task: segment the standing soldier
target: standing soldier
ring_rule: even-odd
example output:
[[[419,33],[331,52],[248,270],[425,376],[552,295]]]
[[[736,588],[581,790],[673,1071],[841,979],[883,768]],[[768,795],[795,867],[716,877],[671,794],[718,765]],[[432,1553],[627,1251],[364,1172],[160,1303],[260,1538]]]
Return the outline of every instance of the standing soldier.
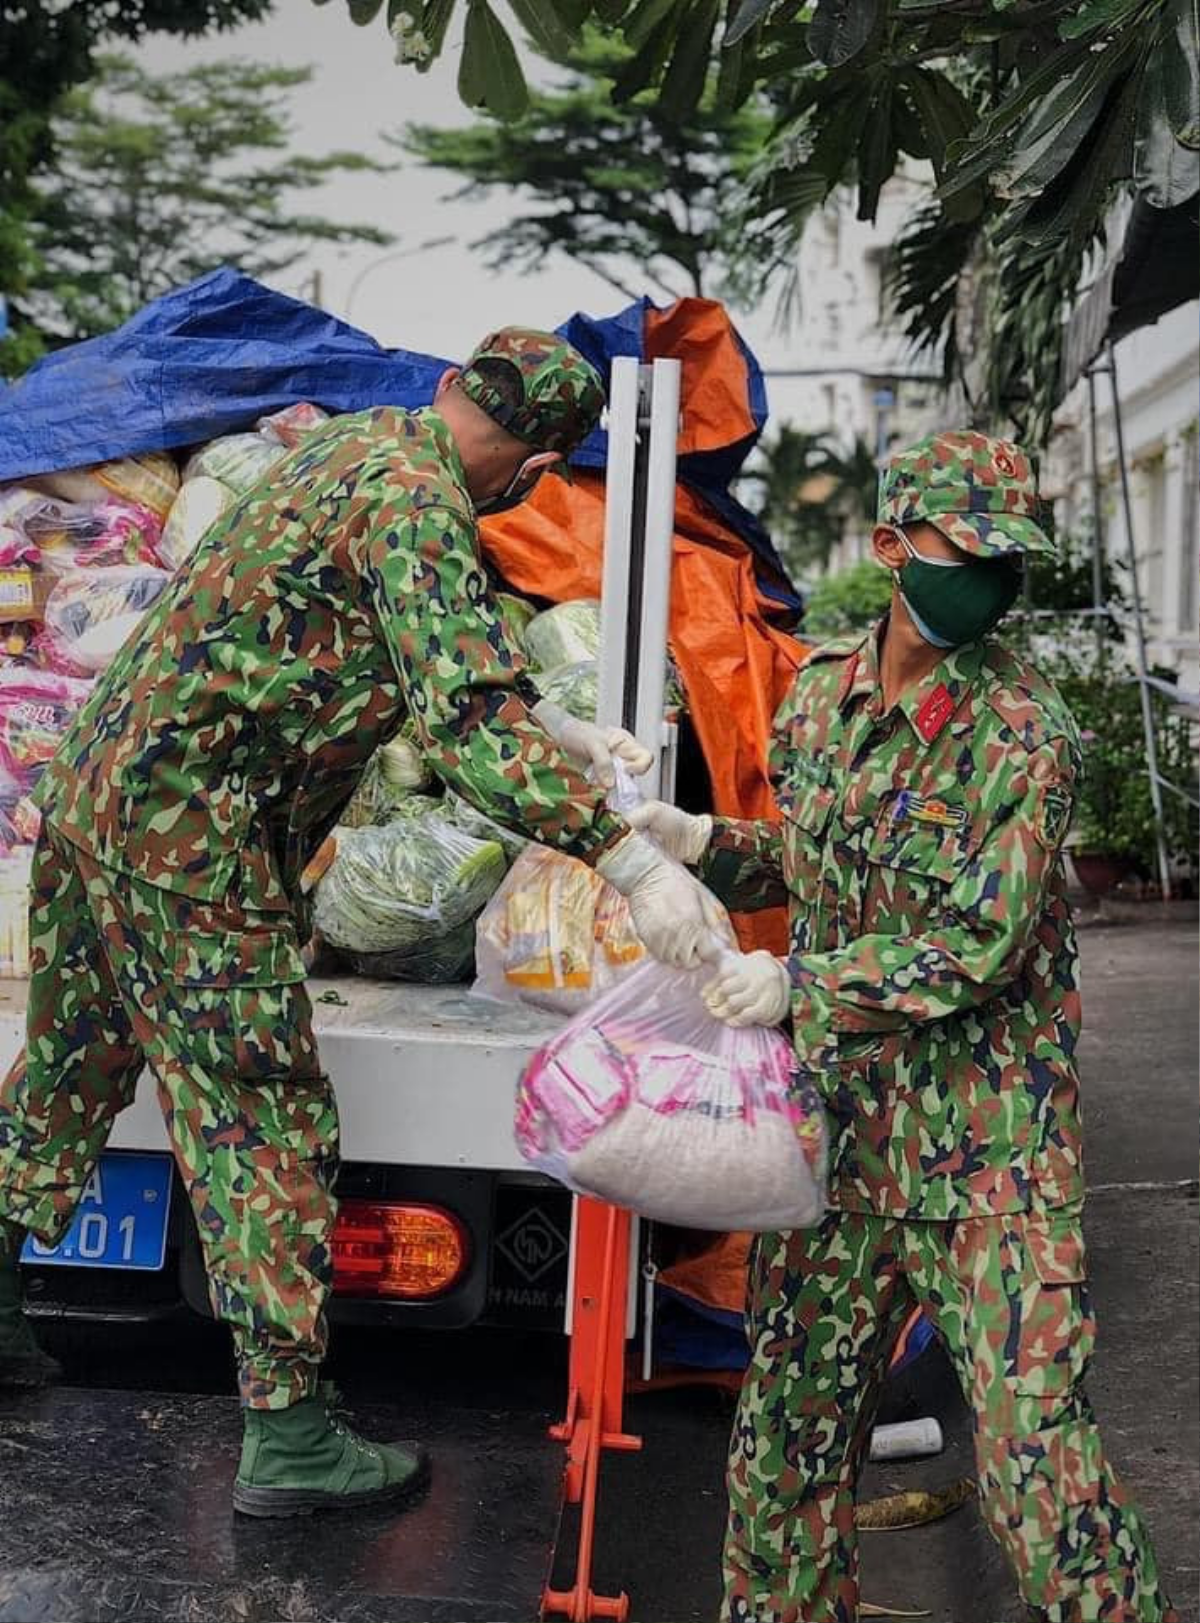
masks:
[[[725,1617],[735,1623],[850,1623],[859,1615],[854,1495],[889,1354],[914,1302],[939,1330],[973,1411],[982,1515],[1016,1568],[1021,1593],[1042,1623],[1159,1623],[1172,1618],[1142,1519],[1109,1470],[1083,1383],[1096,1332],[1086,1282],[1078,1080],[1074,1057],[1080,1026],[1077,952],[1060,861],[1080,761],[1075,724],[1054,688],[989,634],[1018,595],[1022,556],[1048,553],[1029,461],[1017,446],[969,432],[937,435],[892,460],[883,474],[873,549],[895,580],[889,616],[865,638],[823,647],[807,661],[777,719],[773,766],[782,824],[711,821],[652,804],[639,819],[735,907],[789,900],[792,955],[747,954],[719,973],[705,995],[713,1012],[733,1025],[792,1022],[798,1060],[822,1090],[831,1120],[830,1209],[818,1229],[759,1237],[747,1295],[751,1356],[730,1447]]]
[[[464,369],[443,376],[432,408],[414,413],[387,408],[337,418],[313,435],[217,523],[99,685],[38,786],[44,825],[34,861],[27,1047],[0,1090],[0,1381],[37,1381],[51,1371],[22,1317],[17,1257],[26,1230],[52,1245],[64,1234],[117,1114],[130,1100],[144,1064],[154,1073],[175,1157],[195,1211],[215,1313],[233,1327],[246,1434],[233,1502],[244,1513],[273,1516],[412,1496],[428,1475],[422,1450],[368,1445],[333,1417],[317,1388],[330,1280],[337,1132],[335,1099],[317,1056],[301,957],[300,872],[348,800],[371,753],[411,715],[438,775],[493,818],[590,862],[626,896],[646,946],[670,962],[695,962],[716,910],[704,891],[604,806],[614,754],[644,772],[651,758],[626,732],[582,723],[540,699],[505,640],[477,553],[476,514],[518,501],[589,433],[604,403],[600,379],[578,352],[554,335],[507,327],[483,342]]]

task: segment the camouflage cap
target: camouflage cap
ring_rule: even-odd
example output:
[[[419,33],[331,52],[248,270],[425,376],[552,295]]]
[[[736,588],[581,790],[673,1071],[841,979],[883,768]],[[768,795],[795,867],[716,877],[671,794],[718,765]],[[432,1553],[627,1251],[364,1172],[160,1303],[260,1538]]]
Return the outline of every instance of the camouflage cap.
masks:
[[[991,558],[1008,554],[1055,554],[1055,545],[1038,523],[1041,506],[1029,457],[1015,444],[970,430],[935,434],[891,458],[881,473],[877,515],[879,523],[901,525],[923,521],[934,524],[953,544],[974,555]]]
[[[585,439],[597,422],[605,402],[604,388],[598,373],[575,348],[555,334],[510,325],[488,336],[473,352],[457,382],[467,396],[501,427],[537,450],[554,450],[566,456]],[[491,359],[509,363],[519,375],[522,387],[522,401],[514,404],[478,364]]]

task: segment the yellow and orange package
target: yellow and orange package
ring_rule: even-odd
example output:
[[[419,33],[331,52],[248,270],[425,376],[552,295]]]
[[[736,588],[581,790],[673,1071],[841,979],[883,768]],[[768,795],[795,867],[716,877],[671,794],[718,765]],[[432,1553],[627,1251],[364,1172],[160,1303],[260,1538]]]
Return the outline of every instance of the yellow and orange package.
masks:
[[[644,957],[644,949],[635,932],[626,900],[584,863],[544,847],[530,846],[522,853],[477,922],[476,934],[477,994],[509,1001],[515,999],[556,1012],[576,1012],[604,993]]]

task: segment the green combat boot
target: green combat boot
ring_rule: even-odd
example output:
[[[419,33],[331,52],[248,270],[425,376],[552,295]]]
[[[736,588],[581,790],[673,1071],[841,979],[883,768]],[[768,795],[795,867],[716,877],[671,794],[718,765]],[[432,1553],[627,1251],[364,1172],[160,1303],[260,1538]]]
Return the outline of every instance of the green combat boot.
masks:
[[[316,1394],[282,1410],[245,1409],[244,1438],[240,1464],[233,1491],[234,1509],[244,1515],[272,1518],[306,1515],[319,1510],[389,1504],[401,1509],[425,1491],[431,1474],[427,1452],[411,1442],[382,1446],[365,1441],[335,1414],[336,1391],[327,1384]]]
[[[19,1268],[19,1259],[24,1230],[4,1219],[0,1219],[0,1387],[39,1387],[60,1378],[61,1367],[56,1360],[41,1350],[23,1310]]]

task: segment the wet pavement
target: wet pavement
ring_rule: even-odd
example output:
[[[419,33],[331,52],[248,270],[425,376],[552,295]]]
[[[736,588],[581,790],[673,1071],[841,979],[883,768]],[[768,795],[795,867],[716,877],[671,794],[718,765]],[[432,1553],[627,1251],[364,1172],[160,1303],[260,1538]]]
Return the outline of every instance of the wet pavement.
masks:
[[[530,1618],[551,1551],[559,1454],[544,1432],[563,1400],[564,1352],[558,1339],[474,1332],[406,1337],[339,1331],[332,1370],[363,1422],[381,1435],[422,1434],[441,1466],[429,1502],[400,1520],[323,1520],[279,1530],[234,1524],[227,1505],[238,1432],[228,1356],[219,1331],[131,1330],[94,1329],[67,1337],[68,1386],[49,1400],[0,1400],[0,1623],[240,1619],[242,1623],[478,1623]],[[1183,1623],[1196,1623],[1200,1435],[1197,1207],[1197,952],[1193,918],[1160,920],[1148,911],[1136,921],[1083,930],[1086,1028],[1082,1046],[1089,1195],[1086,1226],[1100,1334],[1090,1387],[1111,1459],[1143,1509]],[[606,1460],[594,1587],[628,1591],[635,1623],[696,1623],[716,1618],[724,1450],[733,1400],[719,1391],[694,1389],[635,1397],[627,1406],[627,1427],[644,1435],[644,1452]],[[1017,1623],[1024,1615],[1002,1561],[971,1504],[933,1527],[863,1535],[863,1598],[945,1623]],[[870,1468],[865,1493],[943,1486],[972,1471],[967,1420],[943,1356],[934,1348],[889,1389],[887,1418],[936,1414],[948,1443],[937,1459]]]

